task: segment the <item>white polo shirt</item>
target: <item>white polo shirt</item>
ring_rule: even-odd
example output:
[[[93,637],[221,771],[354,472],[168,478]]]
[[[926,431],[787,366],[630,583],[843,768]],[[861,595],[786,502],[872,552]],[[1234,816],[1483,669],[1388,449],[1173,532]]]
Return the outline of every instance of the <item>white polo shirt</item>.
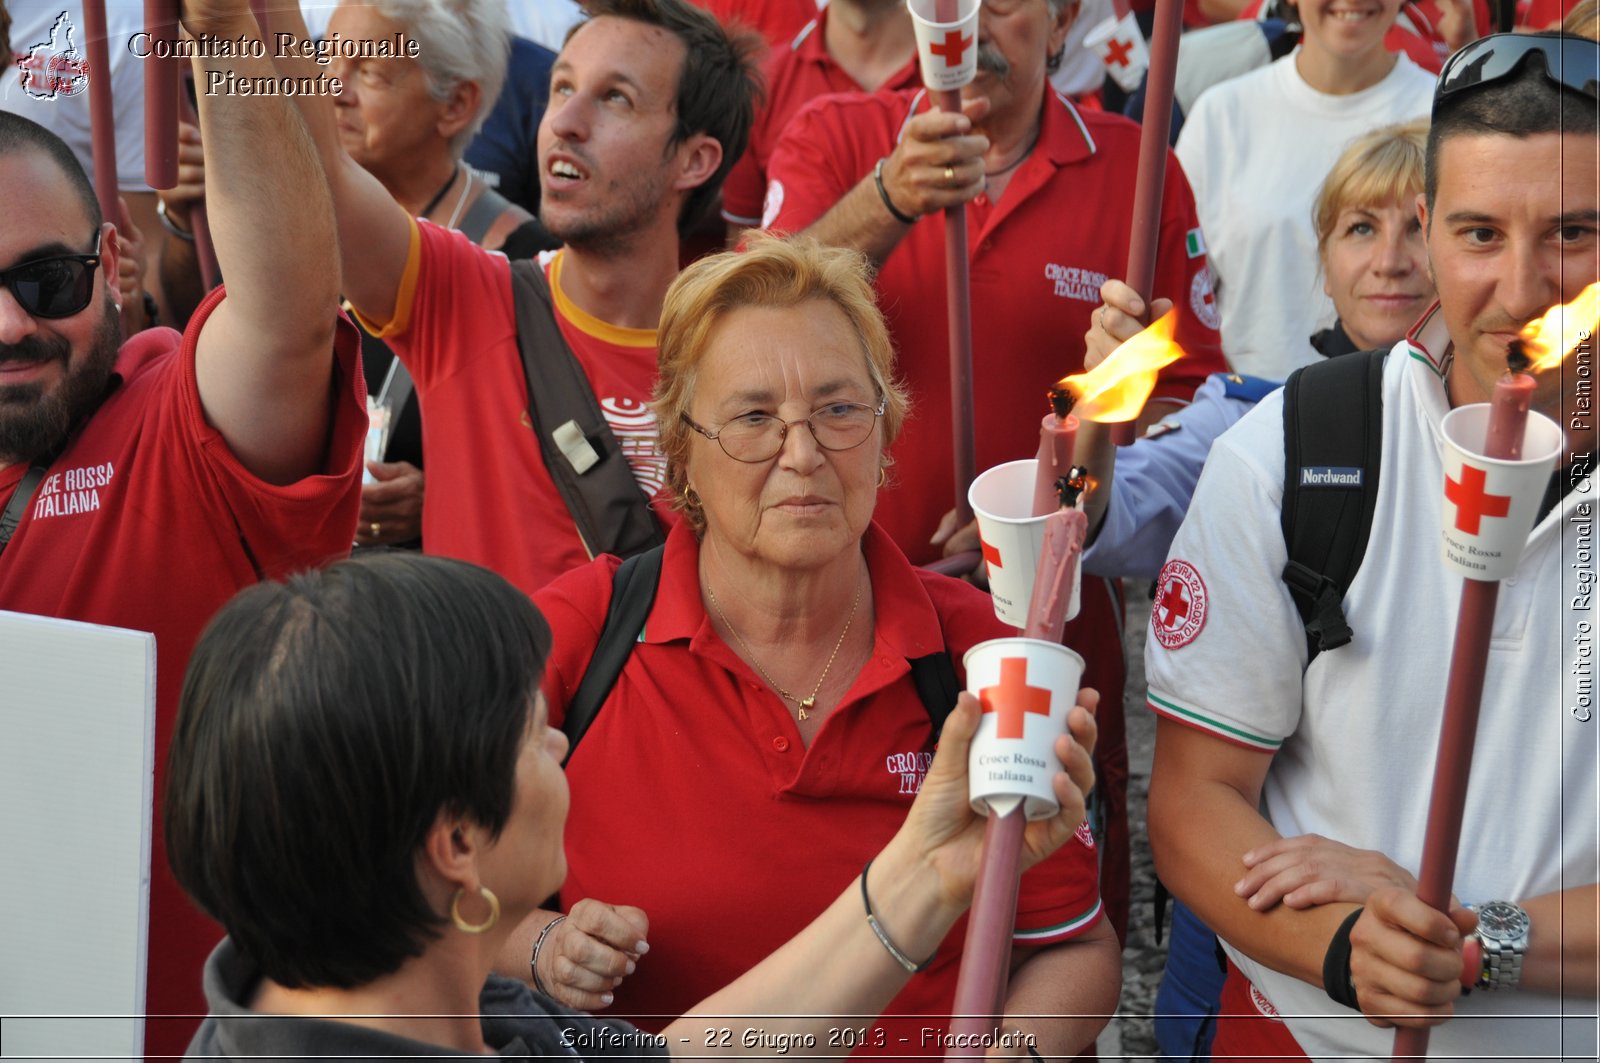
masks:
[[[1449,346],[1444,324],[1436,310],[1390,353],[1384,375],[1383,452],[1379,491],[1369,547],[1344,604],[1355,638],[1345,647],[1321,653],[1308,670],[1303,625],[1280,574],[1287,560],[1280,519],[1284,465],[1282,391],[1274,393],[1216,442],[1159,582],[1146,659],[1150,706],[1158,713],[1236,743],[1275,753],[1263,788],[1263,812],[1283,837],[1313,832],[1386,855],[1414,872],[1418,870],[1462,579],[1445,570],[1439,548],[1443,479],[1439,422],[1449,410],[1438,355]],[[1600,854],[1599,715],[1594,709],[1594,582],[1595,484],[1586,479],[1534,528],[1515,576],[1501,583],[1454,890],[1464,903],[1524,898],[1594,883]],[[1433,1031],[1430,1050],[1437,1058],[1538,1055],[1595,1059],[1594,999],[1514,992],[1475,993],[1457,1003],[1457,1018]],[[1393,1034],[1332,1003],[1321,989],[1264,967],[1230,947],[1235,962],[1272,1003],[1310,1056],[1389,1056]],[[1587,1013],[1587,1021],[1535,1018]]]

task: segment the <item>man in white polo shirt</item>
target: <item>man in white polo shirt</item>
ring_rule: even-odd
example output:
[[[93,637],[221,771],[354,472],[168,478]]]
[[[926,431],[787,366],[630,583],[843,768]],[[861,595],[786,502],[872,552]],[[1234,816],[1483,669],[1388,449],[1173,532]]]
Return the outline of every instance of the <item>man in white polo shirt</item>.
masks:
[[[1454,891],[1465,906],[1504,902],[1494,920],[1458,907],[1447,918],[1414,895],[1461,583],[1439,561],[1440,421],[1453,407],[1487,400],[1519,328],[1600,279],[1600,133],[1595,104],[1598,44],[1574,37],[1499,35],[1458,52],[1438,83],[1421,213],[1440,301],[1389,355],[1383,374],[1381,470],[1369,545],[1343,603],[1355,638],[1308,661],[1306,634],[1282,574],[1287,557],[1280,515],[1285,470],[1283,392],[1272,395],[1217,443],[1159,582],[1147,658],[1151,707],[1161,715],[1149,808],[1151,840],[1162,879],[1220,934],[1232,960],[1213,1057],[1388,1057],[1394,1025],[1435,1025],[1430,1050],[1439,1058],[1595,1058],[1597,797],[1597,722],[1590,712],[1593,642],[1594,507],[1593,340],[1584,340],[1565,369],[1541,374],[1533,406],[1567,430],[1566,447],[1517,571],[1500,589]]]

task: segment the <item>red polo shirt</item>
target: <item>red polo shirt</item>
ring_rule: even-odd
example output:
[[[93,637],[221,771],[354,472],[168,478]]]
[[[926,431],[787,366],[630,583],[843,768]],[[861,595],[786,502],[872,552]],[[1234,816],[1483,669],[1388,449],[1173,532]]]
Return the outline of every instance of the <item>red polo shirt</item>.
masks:
[[[324,469],[289,485],[266,484],[241,465],[202,408],[195,370],[195,343],[207,318],[224,300],[220,287],[200,305],[182,336],[168,328],[144,330],[123,345],[115,362],[118,384],[49,467],[0,561],[0,609],[153,632],[156,636],[155,809],[152,839],[145,1047],[149,1055],[181,1055],[205,1010],[200,978],[204,960],[223,933],[186,898],[169,869],[161,826],[167,756],[187,661],[204,624],[238,591],[263,577],[277,579],[348,555],[357,518],[362,448],[367,424],[357,333],[341,320],[330,357],[329,435]],[[28,466],[18,463],[0,471],[0,509],[10,500]],[[41,882],[40,903],[48,903],[49,886]],[[68,1043],[70,1022],[61,1025]]]
[[[657,1017],[640,1024],[656,1029],[766,956],[819,915],[900,827],[930,760],[929,718],[911,680],[907,660],[948,648],[960,677],[963,651],[982,640],[1011,633],[995,619],[988,597],[966,584],[914,569],[875,525],[862,539],[874,593],[875,652],[807,748],[785,704],[715,632],[702,603],[698,577],[699,544],[681,523],[669,535],[658,592],[643,633],[609,697],[566,768],[573,801],[566,832],[569,873],[561,895],[566,908],[584,897],[641,907],[650,919],[650,952],[617,989],[611,1015]],[[561,578],[534,597],[554,630],[554,650],[544,685],[557,726],[591,656],[606,614],[617,558],[604,557]],[[1075,936],[1100,918],[1094,849],[1074,840],[1024,877],[1017,919],[1018,944],[1048,944]],[[954,928],[927,971],[911,980],[885,1013],[947,1016],[953,998],[964,923]],[[866,1045],[891,1056],[940,1054],[917,1040],[924,1022],[909,1020],[865,1037]]]
[[[766,188],[768,162],[787,123],[800,108],[818,96],[836,93],[866,91],[835,60],[824,43],[827,12],[825,8],[815,19],[806,25],[786,48],[774,49],[766,67],[766,99],[763,107],[757,111],[746,151],[727,176],[723,190],[723,218],[734,225],[760,226]],[[922,79],[915,55],[880,87],[880,92],[919,87]]]

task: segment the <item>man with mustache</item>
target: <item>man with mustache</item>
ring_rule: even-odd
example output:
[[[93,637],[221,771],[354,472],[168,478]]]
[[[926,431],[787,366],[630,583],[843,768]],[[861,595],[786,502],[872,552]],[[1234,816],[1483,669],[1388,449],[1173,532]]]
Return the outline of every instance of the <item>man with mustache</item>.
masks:
[[[883,264],[876,284],[917,409],[895,449],[895,473],[881,495],[877,519],[914,562],[928,562],[945,550],[977,547],[975,531],[960,533],[941,519],[951,508],[950,390],[947,355],[944,207],[966,203],[970,256],[977,469],[1034,455],[1047,387],[1083,367],[1083,343],[1105,279],[1126,273],[1139,128],[1122,117],[1078,110],[1048,84],[1078,9],[1076,0],[996,0],[982,4],[977,33],[978,77],[962,90],[962,113],[939,112],[925,91],[827,97],[813,102],[790,122],[769,164],[768,226],[776,230],[808,232],[825,242],[856,247]],[[1125,793],[1127,770],[1121,713],[1124,670],[1120,630],[1120,586],[1087,580],[1080,615],[1067,629],[1066,642],[1086,657],[1090,679],[1104,695],[1097,759],[1109,843],[1103,858],[1102,894],[1119,935],[1126,930],[1128,877]],[[1169,154],[1154,294],[1179,306],[1177,337],[1188,356],[1162,372],[1146,420],[1185,403],[1208,374],[1224,370],[1205,254],[1191,194],[1175,160]]]
[[[1445,63],[1434,97],[1419,212],[1439,301],[1387,355],[1368,417],[1381,422],[1381,460],[1364,464],[1373,497],[1368,545],[1341,604],[1349,641],[1320,637],[1337,625],[1302,622],[1284,575],[1285,475],[1304,485],[1317,468],[1286,456],[1283,391],[1270,396],[1215,443],[1159,581],[1146,658],[1151,706],[1159,717],[1149,808],[1150,840],[1162,880],[1220,936],[1230,956],[1213,1058],[1388,1058],[1395,1026],[1430,1026],[1433,1059],[1596,1059],[1597,887],[1600,829],[1594,705],[1594,304],[1565,316],[1569,360],[1537,375],[1531,408],[1554,420],[1566,437],[1515,571],[1499,583],[1452,889],[1461,902],[1442,914],[1416,896],[1462,577],[1441,559],[1441,532],[1495,535],[1506,496],[1473,490],[1473,469],[1447,480],[1440,422],[1455,409],[1489,400],[1521,328],[1600,281],[1600,123],[1596,100],[1600,45],[1577,36],[1500,34],[1474,41]]]
[[[122,343],[116,279],[124,244],[103,217],[84,171],[59,137],[24,117],[0,114],[0,415],[0,609],[155,632],[156,641],[155,797],[161,802],[167,749],[189,650],[212,613],[246,584],[324,563],[348,552],[355,520],[365,412],[354,328],[338,319],[338,271],[325,252],[336,236],[325,180],[292,106],[280,97],[201,95],[200,117],[213,178],[210,210],[217,253],[231,283],[205,300],[184,334],[152,328]],[[203,960],[222,932],[189,904],[168,872],[158,814],[153,834],[146,1045],[153,1055],[181,1053],[203,1008],[200,979]],[[244,0],[186,3],[185,25],[191,32],[260,38]],[[197,80],[216,70],[247,77],[273,75],[269,61],[197,59]],[[52,705],[6,706],[45,715]],[[270,137],[279,150],[257,150]]]
[[[552,309],[538,310],[571,350],[609,425],[606,441],[579,438],[552,460],[579,464],[590,446],[626,459],[642,505],[662,487],[666,470],[648,403],[656,374],[655,331],[665,291],[679,269],[679,238],[712,206],[723,175],[743,149],[753,110],[752,38],[729,36],[709,14],[678,0],[598,0],[569,35],[553,67],[549,103],[539,130],[540,220],[564,247],[540,257]],[[346,300],[411,370],[421,405],[429,469],[421,523],[426,551],[489,566],[529,594],[601,550],[582,536],[544,453],[540,435],[561,439],[559,423],[534,426],[518,335],[519,305],[508,261],[443,228],[417,222],[340,147],[329,100],[300,97],[301,108],[328,172],[338,216]],[[283,72],[310,73],[309,60],[279,63]],[[542,346],[535,356],[555,360],[566,355]],[[299,16],[290,10],[283,21],[293,30]]]

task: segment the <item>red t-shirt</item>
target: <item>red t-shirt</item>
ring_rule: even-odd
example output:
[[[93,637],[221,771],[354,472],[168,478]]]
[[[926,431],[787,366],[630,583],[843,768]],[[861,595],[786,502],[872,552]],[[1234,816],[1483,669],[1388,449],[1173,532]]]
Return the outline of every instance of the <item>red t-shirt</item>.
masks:
[[[714,14],[724,26],[731,28],[738,24],[757,31],[772,48],[783,47],[808,22],[817,15],[818,5],[811,0],[691,0],[698,6]]]
[[[1083,369],[1083,342],[1105,278],[1125,276],[1139,137],[1139,127],[1121,116],[1079,111],[1066,99],[1049,90],[1039,144],[1012,177],[998,205],[982,197],[967,205],[978,470],[1036,454],[1039,419],[1048,411],[1044,392],[1060,378]],[[927,540],[953,502],[943,217],[927,217],[912,227],[884,264],[875,284],[898,351],[898,369],[910,389],[915,411],[891,449],[895,462],[875,517],[916,564],[938,556]],[[771,160],[769,194],[780,205],[771,229],[797,232],[812,224],[892,150],[909,115],[929,107],[924,91],[832,96],[815,101],[793,118]],[[1187,402],[1206,375],[1227,370],[1220,348],[1214,300],[1191,192],[1175,157],[1169,154],[1154,295],[1173,299],[1180,311],[1177,339],[1188,355],[1162,371],[1153,397]]]
[[[698,575],[699,545],[686,525],[669,534],[657,595],[639,643],[566,769],[573,797],[566,832],[569,873],[561,894],[565,908],[586,897],[643,908],[650,921],[650,953],[618,988],[610,1013],[657,1029],[776,949],[823,911],[900,827],[931,759],[930,720],[912,682],[907,661],[947,647],[960,678],[964,650],[981,641],[1014,633],[996,620],[989,597],[964,583],[915,569],[875,525],[862,539],[874,596],[875,650],[844,698],[806,748],[786,705],[715,632],[702,603]],[[617,559],[604,556],[534,596],[554,631],[554,650],[544,684],[553,723],[558,725],[588,663],[605,620]],[[1044,945],[1076,936],[1101,918],[1093,844],[1073,841],[1024,877],[1016,924],[1018,944]],[[914,978],[885,1011],[919,1016],[949,1015],[965,922],[954,927],[928,970]],[[891,1024],[863,1039],[875,1055],[941,1055],[918,1039],[923,1019]]]
[[[115,369],[120,383],[48,469],[0,561],[0,609],[147,631],[156,635],[155,828],[153,832],[146,1043],[147,1053],[181,1055],[206,1008],[201,989],[202,963],[223,932],[188,901],[169,870],[160,823],[165,769],[185,667],[199,632],[221,605],[259,578],[253,564],[272,579],[348,555],[357,517],[362,450],[367,420],[356,330],[343,320],[337,333],[332,432],[324,472],[282,487],[264,483],[244,468],[203,414],[195,373],[195,341],[206,319],[223,298],[220,289],[201,304],[182,337],[171,329],[145,330],[122,346]],[[28,467],[18,463],[0,471],[0,508],[8,501]],[[177,1014],[186,1018],[164,1022],[154,1016]]]
[[[491,568],[530,595],[559,575],[588,561],[590,557],[544,460],[527,411],[527,384],[519,350],[508,260],[445,228],[416,223],[393,320],[379,333],[413,373],[418,395],[428,464],[422,533],[429,553],[463,559]],[[610,426],[645,493],[657,496],[665,481],[665,458],[656,441],[654,417],[647,407],[656,374],[655,330],[616,328],[589,315],[568,301],[560,286],[561,253],[544,258],[558,324],[588,378]]]
[[[775,48],[766,66],[766,104],[757,111],[745,153],[728,174],[723,187],[723,218],[732,224],[759,226],[766,188],[768,161],[787,123],[804,104],[823,94],[865,91],[834,59],[825,46],[826,8],[785,47]],[[881,92],[915,88],[921,85],[920,69],[915,55],[880,87]]]

